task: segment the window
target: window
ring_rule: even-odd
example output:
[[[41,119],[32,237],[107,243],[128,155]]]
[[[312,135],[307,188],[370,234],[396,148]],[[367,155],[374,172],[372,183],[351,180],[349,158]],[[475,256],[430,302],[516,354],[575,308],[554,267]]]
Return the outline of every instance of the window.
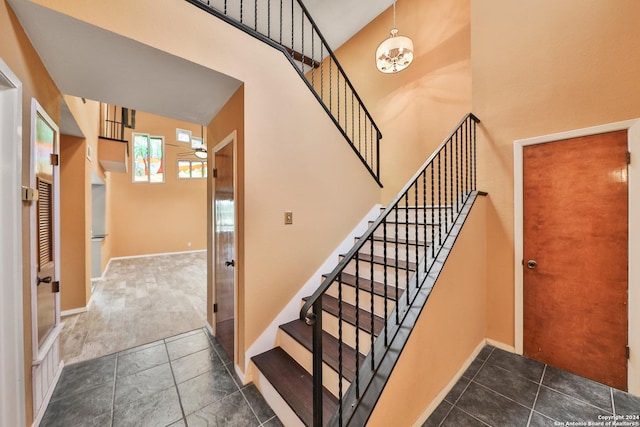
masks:
[[[178,179],[201,178],[205,178],[208,176],[207,171],[207,162],[198,160],[178,160]]]
[[[163,183],[164,179],[163,162],[164,164],[164,137],[156,136],[151,136],[147,134],[132,133],[133,145],[133,182],[140,182]]]

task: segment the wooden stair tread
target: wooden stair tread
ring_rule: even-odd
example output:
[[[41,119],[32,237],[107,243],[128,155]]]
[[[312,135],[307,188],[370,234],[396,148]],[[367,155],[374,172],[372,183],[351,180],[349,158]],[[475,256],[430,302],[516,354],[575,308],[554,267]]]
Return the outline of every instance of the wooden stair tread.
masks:
[[[303,422],[306,426],[311,426],[313,422],[313,399],[312,394],[313,380],[311,375],[280,347],[276,347],[266,352],[255,356],[251,359],[261,372]],[[338,408],[338,399],[323,386],[323,421],[326,425]]]
[[[312,334],[313,328],[300,319],[297,319],[293,321],[279,326],[279,327],[309,351],[312,352]],[[323,330],[323,361],[338,373],[339,367],[338,361],[339,359],[339,341],[332,335]],[[349,346],[343,343],[342,348],[342,352],[343,370],[342,374],[350,383],[355,378],[356,356],[355,350]],[[360,353],[359,363],[366,357]]]
[[[323,311],[324,311],[338,318],[339,310],[339,306],[338,299],[325,294],[323,297]],[[346,322],[356,327],[356,307],[348,303],[344,302],[342,304],[342,319]],[[371,333],[371,313],[361,308],[358,310],[359,324],[359,328],[367,333]],[[385,322],[383,318],[373,314],[374,326],[374,335],[377,337],[382,330]],[[307,301],[308,297],[303,298],[303,300]]]
[[[340,277],[340,281],[344,284],[348,285],[355,288],[356,284],[356,276],[348,273],[343,272]],[[372,292],[372,281],[364,278],[360,278],[358,285],[359,289],[368,292]],[[385,287],[384,283],[373,281],[373,294],[379,296],[384,297],[384,291]],[[396,300],[395,293],[395,287],[387,284],[387,298],[394,301]],[[323,275],[323,279],[327,277],[327,275]],[[400,288],[399,293],[403,290]]]
[[[406,261],[400,260],[396,260],[392,258],[385,258],[381,256],[373,256],[373,257],[369,254],[359,254],[357,256],[360,261],[368,262],[372,262],[376,264],[385,265],[391,267],[396,267],[396,266],[400,269],[407,269],[411,271],[416,271],[416,263],[412,262],[407,263]],[[354,256],[353,260],[357,259]]]

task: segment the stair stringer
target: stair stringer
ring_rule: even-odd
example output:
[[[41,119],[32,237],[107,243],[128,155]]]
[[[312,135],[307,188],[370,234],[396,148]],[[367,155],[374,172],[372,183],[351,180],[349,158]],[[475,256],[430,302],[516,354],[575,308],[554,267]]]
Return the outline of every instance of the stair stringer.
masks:
[[[343,398],[344,420],[343,425],[412,425],[449,382],[481,341],[485,339],[486,311],[485,305],[486,273],[486,226],[484,198],[477,200],[477,192],[473,192],[444,243],[429,274],[419,279],[425,282],[418,292],[412,292],[413,304],[408,306],[404,297],[399,303],[402,315],[400,324],[389,324],[388,336],[392,345],[384,352],[384,332],[378,337],[374,349],[377,371],[371,372],[371,352],[367,356],[360,371],[361,381],[361,397],[356,399],[354,386],[349,389]],[[328,425],[339,425],[336,414]],[[478,202],[478,209],[471,209]],[[412,284],[415,288],[415,276]]]

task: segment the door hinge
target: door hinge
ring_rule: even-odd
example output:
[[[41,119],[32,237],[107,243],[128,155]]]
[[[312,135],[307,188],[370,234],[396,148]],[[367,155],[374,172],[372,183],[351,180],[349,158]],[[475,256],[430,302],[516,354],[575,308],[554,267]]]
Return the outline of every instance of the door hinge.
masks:
[[[627,344],[626,349],[626,357],[628,361],[630,358],[630,348]]]
[[[52,284],[52,293],[56,293],[60,292],[60,282],[58,281],[53,281]]]
[[[212,172],[213,178],[217,178],[217,169],[213,168],[215,169],[212,169]]]
[[[213,313],[217,313],[218,312],[218,308],[217,303],[214,303],[213,306]]]
[[[630,165],[631,163],[631,153],[629,152],[627,152],[626,157],[627,165]]]
[[[54,153],[52,153],[51,155],[50,153],[51,165],[54,166],[58,166],[59,164],[59,155]]]
[[[21,197],[22,201],[37,201],[39,197],[39,193],[37,189],[31,188],[24,186],[23,185],[21,192]]]

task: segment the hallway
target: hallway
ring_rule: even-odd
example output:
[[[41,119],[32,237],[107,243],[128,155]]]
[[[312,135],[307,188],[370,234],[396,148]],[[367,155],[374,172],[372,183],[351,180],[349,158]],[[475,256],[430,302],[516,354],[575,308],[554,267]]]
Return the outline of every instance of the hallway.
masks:
[[[66,365],[92,359],[203,327],[206,323],[206,251],[111,260],[102,280],[97,282],[88,311],[78,314],[62,317],[64,327],[61,334],[62,358]]]

